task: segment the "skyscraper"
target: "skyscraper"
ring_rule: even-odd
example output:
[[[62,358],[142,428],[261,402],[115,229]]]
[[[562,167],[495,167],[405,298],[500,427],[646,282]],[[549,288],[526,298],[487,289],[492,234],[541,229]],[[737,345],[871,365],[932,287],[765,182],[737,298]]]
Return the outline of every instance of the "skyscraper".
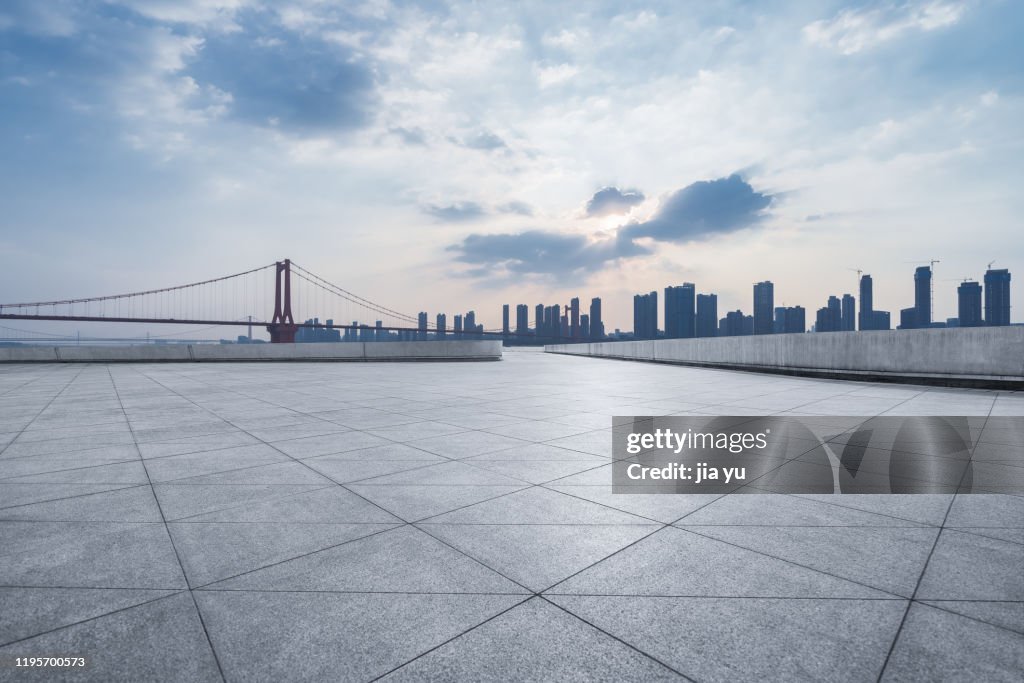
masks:
[[[774,307],[773,330],[773,334],[780,334],[785,332],[785,323],[786,307]]]
[[[696,298],[696,337],[712,337],[716,336],[716,327],[718,319],[717,312],[717,294],[699,294]]]
[[[868,330],[872,329],[873,318],[872,314],[873,310],[873,281],[869,273],[861,276],[859,285],[860,289],[860,312],[858,318],[858,328],[861,330]]]
[[[602,303],[600,298],[596,297],[592,299],[590,306],[590,338],[599,340],[604,338],[604,325],[602,319]]]
[[[783,333],[802,333],[806,332],[806,313],[804,308],[800,306],[785,307],[783,316],[784,326]]]
[[[504,304],[502,309],[503,325],[502,330],[505,337],[509,336],[510,332],[510,308],[509,304]]]
[[[518,304],[516,308],[516,334],[522,337],[526,336],[529,331],[529,309],[527,305],[523,304]]]
[[[1004,326],[1010,324],[1010,291],[1011,273],[1006,269],[1000,269],[996,270],[988,269],[984,277],[984,294],[985,324],[991,326]]]
[[[572,339],[576,340],[580,338],[580,301],[578,297],[571,298],[569,309],[570,327],[570,335]]]
[[[437,337],[444,337],[446,332],[446,315],[442,313],[438,313],[436,317],[436,321]]]
[[[427,332],[428,322],[427,324],[428,314],[425,312],[420,312],[418,315],[418,340],[426,340],[427,336]]]
[[[645,295],[638,294],[634,296],[634,338],[639,339],[653,339],[657,338],[658,322],[657,292],[653,291]]]
[[[454,315],[453,328],[454,333],[461,336],[463,329],[463,315],[459,314]]]
[[[589,339],[591,335],[590,330],[590,319],[588,314],[580,314],[580,339]]]
[[[753,303],[754,313],[753,334],[771,334],[773,330],[774,289],[772,281],[764,281],[754,284],[753,290]]]
[[[973,281],[964,281],[958,288],[958,321],[960,327],[974,327],[983,325],[982,312],[982,288],[980,283]]]
[[[930,266],[920,266],[915,271],[914,279],[915,283],[915,325],[919,328],[930,328],[932,321],[932,303],[931,299],[932,285],[932,271]]]
[[[544,336],[544,322],[545,308],[543,304],[537,304],[534,309],[535,313],[534,314],[535,336],[540,337]]]
[[[855,315],[856,307],[855,298],[849,294],[844,294],[841,303],[841,331],[855,331],[856,327]]]
[[[691,283],[685,283],[679,286],[670,286],[665,288],[665,316],[664,321],[666,338],[691,338],[695,336],[695,285]]]

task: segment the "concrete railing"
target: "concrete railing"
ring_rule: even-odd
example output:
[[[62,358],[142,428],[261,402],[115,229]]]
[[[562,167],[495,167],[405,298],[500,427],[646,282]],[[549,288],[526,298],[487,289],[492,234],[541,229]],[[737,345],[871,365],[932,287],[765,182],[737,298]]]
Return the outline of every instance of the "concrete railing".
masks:
[[[668,340],[547,345],[545,352],[803,375],[898,381],[922,381],[947,385],[1024,387],[1024,326],[806,334],[791,334]]]
[[[210,362],[245,361],[433,361],[500,360],[502,355],[501,340],[451,340],[446,341],[310,343],[286,344],[195,344],[117,346],[29,346],[0,348],[0,363],[59,362],[71,363],[92,362]]]

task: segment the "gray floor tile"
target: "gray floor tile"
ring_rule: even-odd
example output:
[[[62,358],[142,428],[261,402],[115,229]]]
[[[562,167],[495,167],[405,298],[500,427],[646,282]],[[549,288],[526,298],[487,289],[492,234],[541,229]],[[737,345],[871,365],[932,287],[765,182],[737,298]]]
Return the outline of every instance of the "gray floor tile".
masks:
[[[881,680],[886,681],[1019,681],[1024,667],[1024,636],[921,604],[913,604],[911,608]]]
[[[364,483],[354,483],[347,486],[354,492],[406,521],[415,521],[431,517],[463,507],[508,494],[526,487],[525,482],[512,486],[482,485],[384,485],[371,485]]]
[[[517,524],[521,525],[536,524],[650,524],[650,521],[621,511],[552,490],[536,487],[526,489],[424,520],[427,524]]]
[[[454,437],[433,437],[409,441],[407,445],[451,459],[458,459],[525,445],[523,440],[484,431],[470,431],[461,433]]]
[[[182,588],[186,584],[165,527],[160,523],[60,522],[0,522],[0,586],[154,588]]]
[[[949,600],[936,601],[930,600],[921,600],[922,603],[969,617],[1024,634],[1024,602],[963,601]]]
[[[957,495],[950,509],[946,524],[955,527],[1003,527],[1024,528],[1024,497],[1006,495],[984,494]]]
[[[305,487],[298,487],[299,492],[243,504],[228,508],[188,517],[188,522],[259,522],[310,523],[384,523],[401,522],[398,518],[354,493],[337,486],[308,491]]]
[[[824,597],[875,598],[892,597],[886,593],[787,562],[674,528],[667,527],[550,589],[552,594],[636,595],[746,597]]]
[[[147,459],[145,465],[151,481],[162,482],[223,472],[276,463],[291,462],[290,458],[263,444],[257,444],[172,456]]]
[[[0,614],[4,615],[0,622],[0,645],[23,639],[149,601],[171,595],[175,590],[118,589],[102,588],[0,588]]]
[[[60,484],[38,483],[0,483],[0,518],[3,518],[5,509],[20,506],[75,497],[88,494],[114,490],[131,486],[130,484]]]
[[[945,529],[941,534],[923,577],[916,596],[920,600],[1007,600],[1024,601],[1024,582],[1021,571],[1024,566],[1024,546],[995,539]]]
[[[904,613],[906,602],[898,600],[808,600],[630,597],[551,596],[551,600],[592,624],[698,681],[864,681],[876,679]]]
[[[361,460],[354,460],[346,458],[338,458],[332,454],[304,460],[305,464],[335,482],[344,483],[366,480],[371,483],[374,478],[409,470],[418,470],[433,465],[431,461],[417,460],[387,460],[383,461]]]
[[[640,681],[685,680],[673,671],[540,598],[534,598],[483,624],[454,640],[407,664],[382,680],[389,681],[457,680],[474,681],[506,681],[512,679],[526,681],[582,680],[601,681]]]
[[[409,526],[405,526],[224,581],[214,585],[215,589],[246,590],[289,590],[440,593],[524,593],[524,589],[425,533]]]
[[[444,643],[523,600],[523,596],[491,595],[409,595],[313,593],[267,593],[196,591],[196,597],[228,680],[304,680],[369,681]]]
[[[150,486],[134,486],[110,491],[96,493],[0,510],[0,520],[53,521],[79,522],[83,521],[144,522],[161,522],[162,518]]]
[[[0,658],[6,659],[31,653],[58,653],[87,658],[86,668],[61,670],[61,680],[116,681],[220,681],[221,677],[193,601],[188,592],[174,595],[57,630],[0,648]],[[52,680],[53,672],[42,670],[33,678]]]
[[[908,598],[912,596],[938,533],[937,529],[890,527],[772,527],[730,526],[691,526],[683,519],[684,528],[720,540]]]
[[[167,524],[190,585],[199,586],[298,557],[322,549],[393,528],[394,524],[350,524],[247,522],[189,522]]]
[[[101,484],[148,484],[149,480],[142,462],[138,459],[106,465],[79,467],[50,472],[44,472],[19,476],[4,480],[4,483],[17,483],[88,484],[92,483]]]
[[[238,484],[205,485],[189,484],[155,484],[153,487],[166,520],[170,521],[259,502],[265,502],[287,496],[310,491],[333,484],[328,481],[323,484],[281,485],[255,484],[250,485]]]
[[[536,592],[542,591],[578,572],[658,529],[656,524],[568,524],[421,524],[426,532],[440,539],[502,574]]]
[[[668,524],[679,520],[709,504],[719,498],[721,494],[613,494],[611,484],[588,486],[559,485],[559,481],[545,485],[546,488],[591,501],[649,519]]]
[[[888,516],[878,515],[798,497],[785,495],[757,494],[724,496],[684,518],[681,523],[687,525],[737,525],[760,526],[917,526],[917,523]]]

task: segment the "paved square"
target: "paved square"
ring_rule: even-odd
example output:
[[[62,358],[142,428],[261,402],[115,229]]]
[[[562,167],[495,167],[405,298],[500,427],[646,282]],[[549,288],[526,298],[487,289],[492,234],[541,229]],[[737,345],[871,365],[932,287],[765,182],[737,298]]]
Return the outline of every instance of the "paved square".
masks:
[[[1020,680],[1024,664],[1024,495],[613,495],[610,475],[612,415],[1024,415],[1022,393],[826,381],[510,351],[497,363],[355,363],[56,365],[0,365],[0,680],[52,679],[58,672],[12,668],[15,656],[83,656],[88,666],[59,672],[68,680],[569,680]],[[984,456],[999,464],[999,447]]]

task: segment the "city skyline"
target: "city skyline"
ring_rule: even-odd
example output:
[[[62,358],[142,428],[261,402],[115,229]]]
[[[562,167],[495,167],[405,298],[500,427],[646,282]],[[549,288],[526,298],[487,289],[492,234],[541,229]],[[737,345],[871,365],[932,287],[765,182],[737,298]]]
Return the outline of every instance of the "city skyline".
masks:
[[[736,1],[685,12],[674,3],[599,4],[580,14],[567,5],[266,3],[255,0],[174,3],[81,1],[62,4],[7,2],[0,12],[4,216],[0,217],[0,288],[6,301],[130,291],[140,282],[175,284],[291,254],[335,282],[391,305],[435,312],[453,304],[489,313],[511,300],[568,302],[577,291],[601,292],[609,329],[631,327],[631,296],[672,283],[695,282],[718,295],[718,311],[749,307],[748,281],[773,280],[776,302],[808,306],[820,290],[856,295],[853,269],[871,269],[877,290],[875,306],[899,317],[904,262],[942,257],[935,274],[936,320],[958,315],[954,283],[994,259],[1011,266],[1024,257],[1017,233],[1024,206],[1016,188],[1024,114],[1018,37],[1024,12],[1016,3],[914,2],[889,4],[785,3],[768,8]]]

